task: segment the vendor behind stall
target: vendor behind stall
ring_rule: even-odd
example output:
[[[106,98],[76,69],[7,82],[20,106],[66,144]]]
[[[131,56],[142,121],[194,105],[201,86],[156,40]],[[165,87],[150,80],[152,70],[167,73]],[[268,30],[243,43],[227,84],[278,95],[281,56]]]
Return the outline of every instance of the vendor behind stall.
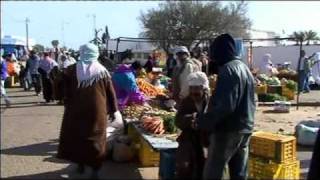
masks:
[[[115,71],[112,77],[112,79],[116,93],[116,94],[118,101],[120,110],[131,103],[142,104],[145,102],[145,98],[143,94],[140,91],[137,85],[133,69],[132,70],[131,65],[125,64],[125,62],[119,66]]]
[[[189,94],[186,98],[182,100],[176,116],[176,126],[182,130],[182,132],[177,140],[179,144],[177,151],[176,158],[176,172],[177,178],[190,179],[188,178],[197,179],[202,179],[202,174],[205,160],[204,155],[203,146],[208,144],[203,141],[204,134],[197,130],[195,126],[195,120],[198,115],[203,113],[206,108],[209,98],[209,82],[207,77],[205,73],[201,72],[196,72],[190,74],[187,78],[189,89]]]
[[[259,69],[259,73],[262,74],[266,74],[268,76],[277,75],[278,73],[277,69],[273,66],[273,64],[271,60],[271,54],[265,54],[263,57],[260,68]]]

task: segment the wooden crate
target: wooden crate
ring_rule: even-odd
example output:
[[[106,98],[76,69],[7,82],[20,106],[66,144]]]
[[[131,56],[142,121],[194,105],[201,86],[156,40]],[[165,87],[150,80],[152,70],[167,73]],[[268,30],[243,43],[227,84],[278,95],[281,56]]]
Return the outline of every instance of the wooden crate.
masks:
[[[291,161],[296,160],[296,138],[293,136],[286,136],[278,134],[275,134],[267,132],[258,131],[258,132],[253,133],[250,144],[250,153],[254,155],[274,160],[275,162],[282,163],[287,161]]]

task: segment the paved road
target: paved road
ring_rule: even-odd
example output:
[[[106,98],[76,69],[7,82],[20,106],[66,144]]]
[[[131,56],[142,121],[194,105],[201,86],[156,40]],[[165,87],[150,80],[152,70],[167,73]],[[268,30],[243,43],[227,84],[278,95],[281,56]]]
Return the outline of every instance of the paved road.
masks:
[[[58,106],[53,103],[49,104],[44,104],[41,97],[34,96],[34,92],[25,92],[20,89],[9,89],[9,95],[12,101],[12,106],[6,109],[2,103],[1,107],[1,178],[6,177],[16,178],[47,179],[61,179],[67,176],[74,176],[73,172],[75,165],[55,158],[59,134],[63,111],[63,106]],[[119,178],[126,179],[130,178],[141,179],[153,179],[158,178],[158,168],[139,168],[135,163],[125,164],[106,162],[100,174],[100,178]],[[89,175],[89,171],[85,174]]]
[[[57,143],[60,128],[63,111],[63,106],[59,106],[53,103],[45,104],[41,97],[34,96],[34,92],[24,92],[22,89],[17,88],[13,89],[9,89],[9,95],[12,101],[12,106],[6,109],[1,103],[1,178],[8,177],[13,178],[52,179],[61,179],[67,176],[74,176],[73,172],[75,165],[55,158],[56,151],[58,142]],[[109,161],[105,163],[100,175],[101,178],[144,179],[153,179],[158,178],[158,168],[139,168],[137,164],[133,163],[126,164],[114,163]],[[301,149],[298,156],[301,161],[302,173],[306,173],[311,155],[310,149]],[[0,102],[3,103],[3,98]]]

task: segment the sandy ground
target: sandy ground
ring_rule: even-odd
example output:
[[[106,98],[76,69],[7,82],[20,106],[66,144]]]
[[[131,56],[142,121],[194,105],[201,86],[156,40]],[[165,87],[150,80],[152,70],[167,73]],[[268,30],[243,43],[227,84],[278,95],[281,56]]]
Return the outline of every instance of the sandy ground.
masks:
[[[12,101],[12,108],[4,108],[3,104],[1,106],[1,178],[8,177],[12,178],[51,179],[61,179],[64,177],[75,177],[73,172],[75,165],[55,158],[63,111],[63,107],[52,104],[44,104],[42,97],[34,96],[34,92],[25,92],[18,88],[16,89],[9,89],[9,95]],[[315,118],[320,119],[318,115],[320,108],[308,107],[301,107],[298,111],[291,107],[291,113],[283,114],[278,114],[270,113],[271,107],[259,107],[256,114],[255,129],[276,132],[281,128],[286,132],[292,133],[296,124],[303,120],[310,118]],[[113,179],[117,178],[122,179],[158,179],[158,167],[142,168],[136,163],[132,163],[124,164],[107,161],[104,165],[100,175],[101,178],[106,178]],[[298,157],[301,161],[301,173],[306,173],[308,168],[311,155],[310,149],[303,149],[298,153]],[[316,92],[315,96],[320,98]],[[3,103],[3,97],[0,101]]]
[[[319,116],[320,107],[299,107],[298,111],[295,106],[290,108],[290,113],[274,113],[273,111],[273,107],[261,107],[261,106],[257,108],[257,109],[255,121],[255,130],[261,130],[265,131],[274,132],[282,131],[287,134],[293,134],[294,132],[295,126],[300,122],[306,120],[310,120],[319,121],[320,123],[320,114]]]

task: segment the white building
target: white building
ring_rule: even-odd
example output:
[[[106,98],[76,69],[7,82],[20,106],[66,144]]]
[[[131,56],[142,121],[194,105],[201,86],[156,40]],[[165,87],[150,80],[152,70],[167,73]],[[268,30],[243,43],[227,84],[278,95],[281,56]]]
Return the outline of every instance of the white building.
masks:
[[[250,35],[250,39],[270,39],[279,37],[279,35],[272,31],[259,30],[255,29],[252,29],[249,31]],[[279,43],[271,40],[272,41],[253,41],[253,42],[252,46],[256,47],[273,46],[279,45]]]

